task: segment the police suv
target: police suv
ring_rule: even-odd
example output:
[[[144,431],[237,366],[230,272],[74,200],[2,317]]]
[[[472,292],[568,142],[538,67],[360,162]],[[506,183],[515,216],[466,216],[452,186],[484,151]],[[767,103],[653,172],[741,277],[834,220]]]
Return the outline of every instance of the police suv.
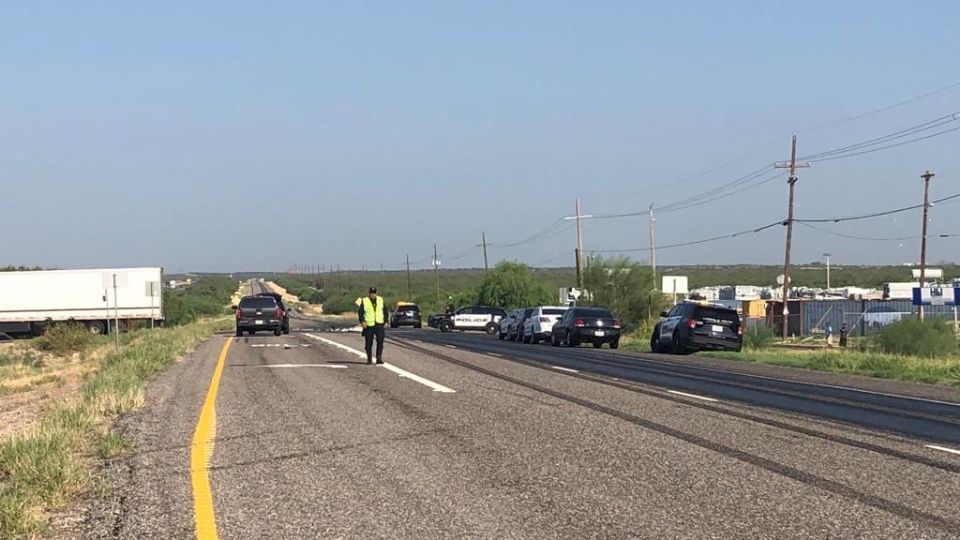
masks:
[[[500,320],[506,316],[506,312],[501,308],[482,306],[470,306],[459,309],[453,314],[440,321],[437,328],[446,333],[454,330],[469,331],[483,331],[490,335],[498,334]]]

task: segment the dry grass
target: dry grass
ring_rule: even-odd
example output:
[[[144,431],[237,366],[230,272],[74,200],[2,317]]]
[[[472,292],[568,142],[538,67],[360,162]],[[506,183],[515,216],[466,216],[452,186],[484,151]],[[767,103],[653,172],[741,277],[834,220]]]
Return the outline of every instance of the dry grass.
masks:
[[[31,414],[23,415],[24,406],[9,409],[29,419],[19,421],[25,427],[0,442],[0,538],[33,537],[44,530],[48,513],[91,488],[90,462],[97,456],[112,456],[126,448],[126,441],[110,432],[110,421],[113,416],[139,407],[143,402],[143,386],[146,380],[169,365],[206,338],[232,321],[223,319],[173,328],[138,331],[129,335],[128,344],[119,351],[113,351],[108,347],[100,354],[89,354],[83,361],[63,360],[63,369],[56,373],[28,373],[22,377],[38,390],[8,396],[16,399],[39,392],[31,402],[46,403]]]

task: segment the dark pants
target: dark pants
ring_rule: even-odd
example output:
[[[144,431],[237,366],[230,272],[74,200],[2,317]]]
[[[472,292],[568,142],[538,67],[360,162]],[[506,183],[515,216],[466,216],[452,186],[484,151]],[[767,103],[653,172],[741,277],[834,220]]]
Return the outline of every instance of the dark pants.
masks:
[[[376,358],[378,363],[382,362],[382,357],[385,334],[385,325],[374,325],[376,326],[366,328],[363,330],[365,341],[365,348],[368,364],[372,359],[373,340],[376,339],[377,346],[376,351]]]

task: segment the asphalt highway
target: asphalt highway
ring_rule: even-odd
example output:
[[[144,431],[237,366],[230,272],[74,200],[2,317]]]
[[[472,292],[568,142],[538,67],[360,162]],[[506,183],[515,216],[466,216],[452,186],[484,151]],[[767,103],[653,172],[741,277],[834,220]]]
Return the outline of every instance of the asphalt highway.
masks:
[[[132,442],[133,452],[109,464],[110,497],[91,506],[68,537],[99,538],[212,538],[198,506],[207,480],[213,529],[219,538],[955,538],[960,534],[960,434],[960,408],[945,399],[931,400],[750,375],[654,356],[504,343],[484,335],[389,329],[385,366],[365,366],[359,333],[321,331],[317,321],[296,317],[291,336],[217,336],[149,384],[145,408],[121,420],[119,428]],[[210,445],[197,444],[204,408],[219,371]],[[200,468],[191,466],[198,452],[209,452],[209,464]]]

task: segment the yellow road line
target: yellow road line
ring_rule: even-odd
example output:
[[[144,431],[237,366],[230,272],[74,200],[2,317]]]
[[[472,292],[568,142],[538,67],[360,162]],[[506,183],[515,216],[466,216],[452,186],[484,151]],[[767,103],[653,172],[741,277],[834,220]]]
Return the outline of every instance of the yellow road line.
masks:
[[[227,339],[219,355],[218,360],[195,430],[191,446],[190,466],[192,487],[194,498],[194,517],[197,540],[216,540],[218,537],[208,470],[213,451],[216,428],[216,419],[215,404],[221,375],[232,339]]]

